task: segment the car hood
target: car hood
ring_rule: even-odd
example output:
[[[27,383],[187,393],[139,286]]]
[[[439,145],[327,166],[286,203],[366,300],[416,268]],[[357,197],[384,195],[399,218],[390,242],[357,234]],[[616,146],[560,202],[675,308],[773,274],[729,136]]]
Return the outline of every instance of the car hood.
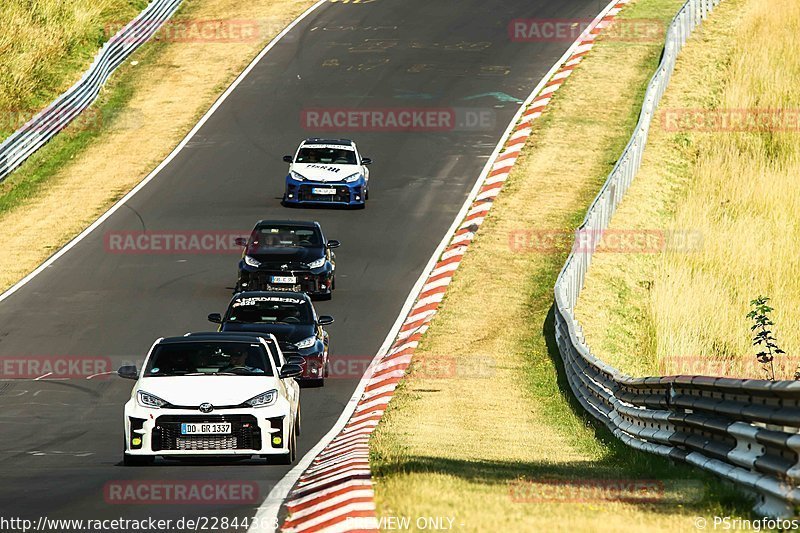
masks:
[[[292,268],[291,263],[302,263],[307,264],[324,256],[324,249],[321,247],[268,247],[257,245],[250,245],[247,250],[248,255],[263,263],[283,263],[287,264],[287,270]]]
[[[222,331],[229,332],[247,332],[272,333],[280,341],[287,341],[293,343],[298,342],[315,334],[313,325],[307,324],[278,324],[256,323],[239,323],[227,322],[222,326]]]
[[[361,166],[357,165],[345,165],[341,164],[333,165],[310,163],[312,164],[300,163],[296,163],[292,165],[291,170],[297,172],[310,181],[325,182],[341,182],[347,177],[353,174],[362,172]]]
[[[277,388],[278,382],[277,378],[266,376],[176,376],[174,377],[155,377],[143,378],[139,381],[138,389],[152,394],[174,405],[185,406],[198,406],[202,403],[208,402],[215,406],[232,405],[238,405],[266,391]]]

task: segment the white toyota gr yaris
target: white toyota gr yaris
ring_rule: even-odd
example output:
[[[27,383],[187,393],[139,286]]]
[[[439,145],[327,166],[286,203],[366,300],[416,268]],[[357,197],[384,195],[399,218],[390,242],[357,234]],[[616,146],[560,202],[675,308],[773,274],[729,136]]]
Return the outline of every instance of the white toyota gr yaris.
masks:
[[[124,465],[143,465],[152,463],[156,456],[167,458],[193,456],[262,457],[275,464],[291,464],[296,458],[296,440],[300,427],[299,387],[294,378],[302,373],[302,368],[292,360],[285,361],[274,339],[249,334],[207,333],[156,340],[150,351],[140,372],[135,366],[123,366],[118,373],[121,377],[137,380],[124,410]]]

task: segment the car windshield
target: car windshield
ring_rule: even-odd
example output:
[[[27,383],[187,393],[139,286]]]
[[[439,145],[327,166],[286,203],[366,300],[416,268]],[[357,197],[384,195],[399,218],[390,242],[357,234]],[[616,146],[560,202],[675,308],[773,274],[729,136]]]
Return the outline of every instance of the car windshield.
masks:
[[[318,247],[322,246],[322,237],[317,228],[305,226],[277,225],[268,225],[255,228],[250,237],[249,251],[253,251],[265,248],[287,248],[310,247]]]
[[[351,149],[330,147],[305,147],[300,149],[295,161],[295,163],[314,164],[334,164],[353,165],[357,164],[356,159],[355,151]]]
[[[164,344],[156,346],[148,362],[144,373],[144,377],[159,377],[189,375],[246,375],[273,376],[273,370],[266,357],[266,351],[262,345],[245,342],[190,342],[175,344]]]
[[[238,323],[273,323],[296,324],[311,324],[313,320],[311,309],[306,300],[286,297],[246,297],[234,301],[231,306],[227,321]]]

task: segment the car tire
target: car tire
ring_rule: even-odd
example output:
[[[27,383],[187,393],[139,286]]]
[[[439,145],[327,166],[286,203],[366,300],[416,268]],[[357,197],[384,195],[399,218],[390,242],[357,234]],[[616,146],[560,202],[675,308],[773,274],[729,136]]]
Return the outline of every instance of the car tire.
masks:
[[[301,432],[301,413],[299,405],[298,407],[298,411],[296,416],[295,425],[295,436],[299,436]]]
[[[136,466],[140,467],[154,464],[155,456],[140,456],[130,455],[124,452],[123,457],[123,466]]]

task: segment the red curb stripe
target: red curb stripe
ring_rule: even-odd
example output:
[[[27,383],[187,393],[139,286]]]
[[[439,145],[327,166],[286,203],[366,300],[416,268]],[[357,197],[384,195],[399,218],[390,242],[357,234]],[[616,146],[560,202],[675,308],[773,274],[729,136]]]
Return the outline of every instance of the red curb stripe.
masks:
[[[319,471],[304,477],[300,479],[299,486],[311,484],[329,478],[355,466],[362,468],[369,468],[369,460],[364,458],[353,458],[355,459],[344,461],[342,462],[330,467],[323,468]]]
[[[310,521],[325,515],[331,512],[331,507],[327,507],[302,517],[300,519],[288,521],[284,524],[284,528],[288,529],[297,526],[306,521]],[[369,503],[373,499],[369,497],[360,496],[351,498],[339,503],[340,506],[344,506],[353,503]]]
[[[395,384],[400,381],[401,378],[397,377],[393,377],[377,383],[370,384],[366,387],[365,392],[369,392],[383,387],[389,385]]]
[[[347,516],[341,515],[338,516],[309,528],[303,529],[304,532],[313,533],[325,530],[327,528],[338,524],[345,521],[350,517],[355,518],[375,518],[376,516],[374,511],[365,511],[357,510],[355,511],[351,511]],[[359,531],[366,531],[373,532],[376,530],[359,530],[353,529],[348,531],[351,533],[355,533]]]
[[[358,490],[363,490],[368,488],[370,486],[364,485],[359,486],[349,486],[338,489],[320,497],[320,499],[325,498],[332,498]],[[305,502],[294,504],[287,502],[287,509],[291,512],[295,512],[303,510],[318,504],[319,502],[316,498]]]

